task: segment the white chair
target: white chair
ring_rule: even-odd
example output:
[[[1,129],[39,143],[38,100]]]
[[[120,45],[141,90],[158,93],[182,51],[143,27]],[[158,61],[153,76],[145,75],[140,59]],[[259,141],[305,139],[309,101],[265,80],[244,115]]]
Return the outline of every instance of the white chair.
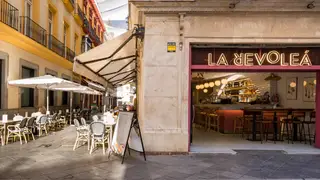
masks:
[[[76,132],[77,134],[75,143],[73,149],[74,150],[78,147],[80,142],[83,142],[88,144],[88,151],[90,148],[90,144],[89,131],[87,127],[83,126],[82,127],[77,119],[74,119],[74,123],[76,128]]]
[[[1,143],[3,146],[5,141],[4,136],[4,127],[0,127],[0,133]]]
[[[25,118],[23,116],[17,115],[15,117],[14,115],[13,121],[21,121]]]
[[[42,134],[42,131],[45,131],[46,136],[48,134],[47,127],[48,124],[47,115],[40,115],[42,116],[38,116],[36,122],[36,128],[37,128],[39,132],[39,136],[43,135]]]
[[[20,140],[20,144],[22,145],[22,136],[24,137],[26,144],[27,142],[27,140],[25,134],[25,126],[26,128],[28,118],[24,118],[19,124],[13,125],[8,125],[7,127],[8,133],[6,143],[7,141],[7,145],[10,137],[12,137],[15,141],[15,137],[17,137],[18,136]]]
[[[92,117],[93,121],[98,121],[99,119],[100,118],[96,115],[95,115],[93,116]]]
[[[81,122],[82,126],[87,126],[86,120],[82,117],[81,118]]]
[[[102,144],[103,150],[103,154],[105,154],[105,143],[109,141],[109,135],[107,134],[111,131],[106,131],[105,124],[101,122],[95,121],[90,124],[91,141],[91,145],[90,154],[92,154],[93,150],[97,144]]]

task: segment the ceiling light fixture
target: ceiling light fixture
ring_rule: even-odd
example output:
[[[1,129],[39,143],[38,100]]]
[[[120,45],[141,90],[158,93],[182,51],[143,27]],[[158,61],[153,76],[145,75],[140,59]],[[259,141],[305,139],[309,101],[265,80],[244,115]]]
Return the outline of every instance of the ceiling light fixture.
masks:
[[[306,6],[308,7],[306,8],[311,9],[315,8],[314,1],[313,1],[311,2]]]

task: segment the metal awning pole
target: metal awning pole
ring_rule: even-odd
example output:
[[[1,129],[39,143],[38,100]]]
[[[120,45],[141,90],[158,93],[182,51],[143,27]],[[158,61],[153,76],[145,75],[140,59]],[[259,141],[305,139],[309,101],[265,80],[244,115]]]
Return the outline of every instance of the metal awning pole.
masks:
[[[46,88],[47,94],[46,95],[47,103],[47,107],[46,112],[47,110],[46,115],[48,113],[49,109],[49,85],[47,85],[47,90]]]
[[[70,126],[72,123],[72,108],[73,94],[71,90],[70,95]]]

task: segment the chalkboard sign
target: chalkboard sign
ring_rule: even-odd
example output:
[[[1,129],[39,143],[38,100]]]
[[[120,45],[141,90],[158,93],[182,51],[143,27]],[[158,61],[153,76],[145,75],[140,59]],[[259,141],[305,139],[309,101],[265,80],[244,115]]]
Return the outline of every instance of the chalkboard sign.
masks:
[[[112,142],[112,150],[117,154],[124,155],[124,153],[126,146],[128,136],[130,132],[131,126],[132,121],[134,113],[132,112],[120,112],[119,115],[119,117],[116,124]]]
[[[141,131],[139,126],[138,119],[134,118],[134,112],[119,112],[119,117],[116,124],[114,133],[112,141],[112,151],[117,154],[122,156],[122,163],[123,163],[127,148],[129,151],[129,155],[130,153],[130,149],[134,150],[135,151],[142,152],[144,156],[145,161],[146,159],[142,138],[141,135]]]

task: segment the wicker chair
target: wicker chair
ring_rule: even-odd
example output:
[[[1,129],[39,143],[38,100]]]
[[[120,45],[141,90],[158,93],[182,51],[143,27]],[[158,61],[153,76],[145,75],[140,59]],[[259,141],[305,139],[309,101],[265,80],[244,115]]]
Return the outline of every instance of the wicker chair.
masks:
[[[27,142],[27,141],[24,131],[27,124],[27,122],[28,118],[24,118],[19,124],[13,125],[8,125],[7,127],[8,133],[6,141],[8,145],[9,138],[11,137],[15,139],[16,136],[18,136],[20,140],[20,144],[22,145],[23,144],[22,140],[22,136],[24,137],[26,144]]]
[[[90,140],[89,131],[87,127],[83,126],[82,127],[77,119],[74,119],[74,123],[76,128],[76,132],[77,134],[75,143],[73,149],[74,150],[78,147],[80,142],[83,142],[88,144],[88,151],[90,148]]]
[[[48,134],[47,127],[48,123],[48,119],[46,115],[40,115],[42,116],[38,117],[39,119],[40,120],[36,121],[36,125],[37,123],[36,128],[37,128],[39,132],[39,136],[43,135],[42,134],[42,131],[45,131],[46,135]]]
[[[30,135],[31,135],[33,139],[34,140],[35,140],[33,132],[33,130],[35,127],[35,122],[36,118],[34,117],[30,117],[32,118],[28,119],[26,127],[24,129],[24,134],[27,135],[28,135],[27,137],[29,141],[29,134]]]
[[[4,136],[4,127],[0,127],[0,132],[1,144],[4,145],[5,140],[3,134]]]
[[[82,117],[81,118],[81,123],[83,126],[87,126],[86,120]]]
[[[106,131],[105,124],[101,122],[95,121],[90,124],[91,141],[91,145],[90,154],[92,154],[93,150],[97,144],[102,144],[103,150],[103,154],[105,154],[105,143],[109,141],[109,137],[108,133],[110,133],[110,131]]]

